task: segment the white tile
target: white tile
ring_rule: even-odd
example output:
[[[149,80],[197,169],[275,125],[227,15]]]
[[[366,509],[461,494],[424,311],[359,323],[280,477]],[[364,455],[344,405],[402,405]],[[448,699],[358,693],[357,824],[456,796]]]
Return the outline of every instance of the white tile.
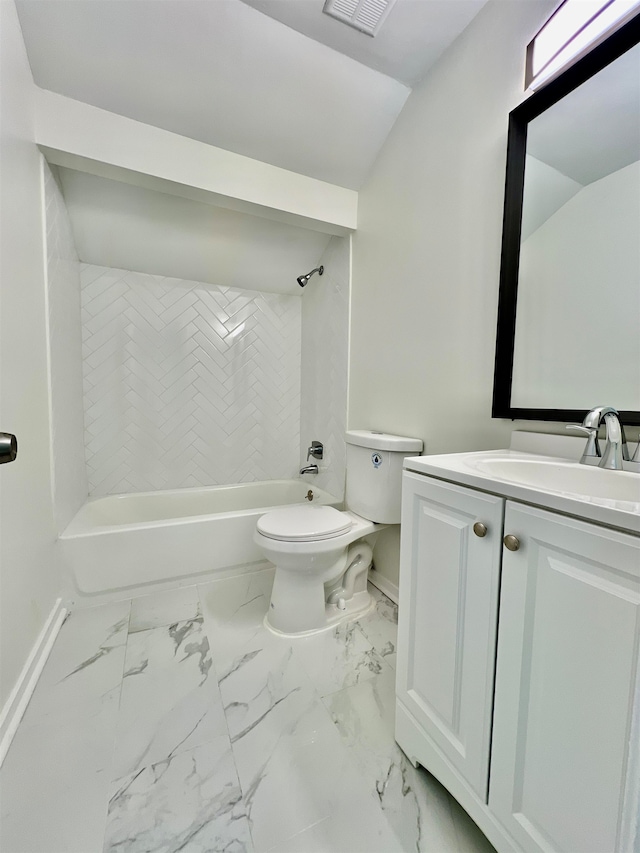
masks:
[[[41,853],[51,851],[58,853],[98,853],[102,850],[109,794],[117,705],[117,701],[104,704],[91,715],[64,722],[48,720],[19,728],[0,772],[0,849],[13,853]]]
[[[306,673],[294,656],[290,643],[271,635],[267,645],[242,655],[220,679],[219,684],[229,732],[238,764],[238,769],[244,784],[252,778],[282,737],[286,735],[304,739],[314,737],[316,722],[312,710],[319,711],[322,724],[329,720]]]
[[[118,724],[115,773],[118,777],[132,774],[147,766],[226,734],[227,728],[218,686],[212,667],[209,643],[202,626],[202,617],[131,634],[128,642]]]
[[[104,847],[105,853],[125,850],[129,853],[160,853],[183,850],[192,853],[208,853],[214,851],[250,852],[253,848],[228,738],[221,737],[194,749],[180,753],[119,781],[110,800],[106,837]]]
[[[486,837],[466,812],[453,797],[450,797],[450,805],[458,842],[457,850],[461,853],[495,853],[495,849]]]
[[[130,605],[128,601],[96,607],[75,610],[63,625],[26,711],[23,724],[28,724],[46,719],[69,719],[95,712],[95,706],[110,698],[114,690],[119,689],[122,681]]]
[[[342,853],[399,853],[406,852],[392,832],[384,817],[374,803],[364,801],[357,809],[352,802],[346,807],[339,807],[333,814],[283,842],[276,844],[268,853]]]
[[[385,663],[391,668],[395,671],[397,668],[397,653],[387,654],[383,656]]]
[[[304,667],[296,654],[299,641],[279,638],[265,631],[262,645],[241,655],[219,680],[238,772],[248,810],[256,850],[266,850],[344,808],[356,813],[363,809],[379,809],[359,781],[346,750]]]
[[[371,643],[376,652],[391,666],[395,668],[397,640],[397,630],[398,610],[397,605],[371,584],[368,584],[369,590],[375,600],[375,610],[357,622],[360,629]]]
[[[403,849],[421,851],[425,853],[456,851],[458,842],[450,809],[448,792],[433,777],[421,768],[414,768],[394,741],[395,673],[389,670],[376,679],[368,681],[329,696],[325,701],[369,792],[377,797],[382,811]]]
[[[106,853],[179,850],[272,853],[338,853],[414,851],[418,853],[493,853],[487,840],[432,776],[410,764],[394,741],[395,675],[389,664],[396,654],[385,654],[385,644],[395,639],[395,608],[380,593],[376,610],[368,619],[308,638],[279,638],[263,626],[274,574],[272,569],[199,586],[200,617],[193,589],[150,597],[136,604],[124,654],[129,612],[127,603],[76,612],[63,628],[38,687],[38,698],[19,730],[0,777],[3,788],[2,850],[92,853],[101,850],[106,825]],[[138,630],[156,620],[166,624]]]
[[[270,597],[275,571],[275,567],[256,572],[246,573],[197,586],[205,616],[217,624],[240,623],[246,619],[245,607],[259,596]]]
[[[206,631],[209,637],[214,665],[219,676],[224,675],[235,660],[245,653],[262,647],[269,642],[274,635],[264,627],[264,619],[268,608],[273,580],[274,569],[209,583],[198,587]]]
[[[342,810],[358,815],[373,811],[380,817],[378,806],[362,787],[347,753],[320,702],[316,702],[294,721],[290,714],[278,737],[265,741],[262,735],[245,737],[233,747],[250,821],[252,836],[257,851],[264,851]]]
[[[133,599],[131,603],[131,615],[129,627],[129,632],[132,633],[157,627],[169,625],[175,622],[193,619],[200,615],[200,606],[197,588],[192,586],[158,592],[145,596]]]
[[[297,639],[293,647],[295,656],[305,668],[320,695],[324,696],[365,680],[375,678],[388,668],[382,659],[374,650],[372,645],[359,629],[357,623],[343,623],[333,629],[322,633]]]
[[[85,442],[90,494],[105,494],[288,478],[299,469],[301,302],[299,296],[238,290],[208,284],[81,264]]]

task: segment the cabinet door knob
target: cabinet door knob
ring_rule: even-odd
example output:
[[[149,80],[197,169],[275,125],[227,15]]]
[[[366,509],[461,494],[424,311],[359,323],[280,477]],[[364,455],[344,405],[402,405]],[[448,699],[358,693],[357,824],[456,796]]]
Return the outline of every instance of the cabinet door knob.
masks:
[[[520,542],[518,538],[513,535],[506,535],[503,540],[504,546],[509,550],[514,552],[520,549]]]
[[[486,536],[488,531],[486,525],[480,522],[476,522],[473,526],[473,531],[475,535],[481,538]]]

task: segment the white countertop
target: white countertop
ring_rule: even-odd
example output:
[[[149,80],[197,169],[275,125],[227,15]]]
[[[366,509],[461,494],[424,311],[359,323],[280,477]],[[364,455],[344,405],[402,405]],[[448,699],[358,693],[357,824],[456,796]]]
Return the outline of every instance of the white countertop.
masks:
[[[619,500],[545,489],[491,475],[481,470],[482,461],[493,458],[532,460],[576,466],[580,465],[574,459],[540,455],[509,449],[413,457],[407,457],[404,461],[405,470],[431,476],[548,509],[640,535],[640,475],[623,471],[601,472],[607,476],[616,476],[635,479],[628,481],[635,497],[636,478],[638,489],[638,500]],[[595,468],[596,475],[599,469]]]

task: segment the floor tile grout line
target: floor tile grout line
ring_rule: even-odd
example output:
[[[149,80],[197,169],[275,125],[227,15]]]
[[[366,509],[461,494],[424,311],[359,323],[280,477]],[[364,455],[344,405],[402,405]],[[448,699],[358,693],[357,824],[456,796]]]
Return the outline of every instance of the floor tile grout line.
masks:
[[[260,853],[278,853],[282,846],[287,843],[318,826],[326,821],[331,819],[330,815],[321,818],[303,829],[294,833],[286,838],[281,840],[264,851],[260,851]]]
[[[333,729],[334,724],[327,709],[313,683],[312,679],[304,662],[296,657],[294,650],[295,642],[289,643],[289,647],[306,681],[306,685],[311,691],[313,698],[313,702],[317,707],[322,709],[320,713],[325,716]],[[247,801],[251,795],[251,787],[247,788],[240,778],[237,770],[236,751],[233,741],[231,741],[231,751],[235,766],[242,795],[242,800],[245,807],[249,827],[249,831],[253,841],[253,822],[251,818],[251,809]],[[288,840],[309,829],[313,826],[326,820],[328,816],[324,816],[309,826],[302,829],[285,839],[283,839],[277,844],[281,844]],[[198,586],[198,593],[203,613],[204,623],[209,623],[206,618],[204,605],[200,588]],[[261,775],[264,773],[273,756],[273,752],[267,760],[261,770]],[[226,710],[223,704],[225,719],[230,736],[230,730],[228,726],[228,716]],[[276,745],[282,740],[282,732],[278,737]],[[260,592],[260,596],[266,600],[266,595]],[[345,752],[345,758],[349,754]]]
[[[107,783],[105,787],[105,797],[103,819],[102,846],[104,847],[106,841],[109,818],[109,811],[111,800],[111,792],[113,781],[113,774],[115,763],[115,755],[117,747],[120,711],[128,645],[130,635],[129,631],[131,620],[132,599],[127,599],[128,609],[126,620],[126,630],[123,655],[122,656],[122,672],[119,680],[118,695],[118,700],[115,708],[113,729],[111,737],[111,745],[108,765],[109,769]]]
[[[309,697],[309,707],[320,705],[325,709],[321,712],[314,710],[314,726],[319,726],[326,736],[327,745],[333,743],[334,735],[330,735],[325,725],[327,718],[330,722],[329,727],[335,734],[336,741],[334,746],[336,759],[343,755],[346,759],[345,772],[348,765],[354,769],[359,782],[353,781],[353,787],[364,795],[376,802],[376,812],[380,812],[384,818],[384,823],[392,834],[396,834],[388,809],[375,795],[375,776],[367,771],[365,766],[360,766],[357,757],[356,746],[350,741],[348,729],[343,732],[339,724],[340,714],[339,707],[334,708],[338,716],[334,717],[330,705],[335,698],[340,705],[339,695],[344,694],[346,698],[351,694],[355,697],[357,691],[368,685],[377,693],[376,682],[383,677],[388,681],[384,690],[386,698],[384,704],[391,702],[390,673],[394,672],[394,668],[375,646],[375,640],[370,639],[359,619],[349,623],[358,629],[357,636],[363,636],[377,660],[385,664],[381,671],[372,676],[370,672],[356,667],[360,657],[349,654],[340,658],[340,667],[344,666],[347,678],[353,662],[353,675],[359,679],[354,683],[343,685],[337,689],[323,694],[316,688],[313,668],[310,657],[306,665],[301,657],[297,659],[295,673],[291,672],[294,680],[304,677],[305,683],[310,685],[313,695]],[[222,707],[223,718],[219,722],[219,740],[221,748],[230,753],[229,762],[229,769],[240,796],[239,803],[242,814],[240,815],[247,841],[254,836],[253,825],[247,806],[251,792],[241,784],[238,769],[238,760],[234,746],[231,742],[230,718],[222,705],[222,695],[220,691],[220,677],[214,663],[216,658],[215,649],[216,611],[214,607],[208,615],[205,606],[205,584],[194,584],[200,617],[201,630],[209,645],[209,651],[214,668],[209,674],[213,681],[212,686],[217,685],[218,697]],[[122,672],[118,683],[113,676],[117,675],[118,665],[116,661],[116,673],[112,671],[111,683],[116,685],[112,688],[112,696],[106,719],[109,727],[113,726],[109,735],[109,728],[103,732],[106,736],[105,753],[109,756],[104,762],[105,776],[112,777],[118,741],[124,693],[124,679],[127,668],[127,661],[132,642],[130,638],[140,632],[131,632],[133,614],[132,599],[121,602],[128,605],[128,615],[126,620],[122,619],[122,631],[125,632],[124,650],[118,649],[122,655]],[[445,811],[449,818],[447,822],[452,828],[452,837],[447,848],[448,852],[476,849],[472,841],[471,828],[467,830],[467,824],[462,815],[457,815],[451,795],[447,795]],[[301,828],[273,844],[268,837],[263,838],[268,847],[263,844],[255,847],[256,853],[274,853],[283,848],[289,848],[293,840],[307,832],[311,832],[311,840],[331,837],[334,842],[332,831],[313,830],[331,820],[331,816],[327,815],[311,822],[308,826]],[[98,791],[98,811],[102,811],[103,801],[107,811],[100,817],[96,811],[95,828],[98,842],[101,834],[103,845],[107,840],[113,809],[110,810],[110,795],[113,789],[111,778],[104,780],[106,784],[106,798],[102,785]],[[247,598],[258,589],[262,590],[259,596],[267,600],[268,594],[262,581],[254,585],[250,594],[249,588],[252,584],[250,578],[258,573],[249,573],[245,577]],[[372,614],[372,634],[378,624],[387,623],[392,626],[394,622],[386,619],[374,610]],[[421,789],[415,787],[415,796],[420,798],[420,811],[432,808],[420,793]],[[332,672],[333,656],[327,659],[325,655],[323,666]],[[327,850],[336,851],[340,849],[340,845],[327,842]],[[198,744],[192,749],[206,748],[211,741],[207,740],[204,744]],[[167,625],[150,626],[147,630],[166,629]],[[174,620],[170,623],[193,621],[194,616],[187,619]],[[224,647],[220,646],[223,657],[228,649],[224,638]],[[391,728],[387,723],[384,730],[392,737]],[[273,660],[270,669],[276,672],[278,666]],[[306,819],[311,819],[321,813],[317,810],[314,815],[309,814]],[[280,827],[286,831],[295,825],[291,824]],[[287,797],[287,786],[282,789],[282,796]],[[381,742],[380,752],[386,756],[386,745],[383,750]],[[284,736],[284,729],[278,736],[278,743]],[[358,649],[362,644],[357,638],[355,642]],[[382,764],[378,771],[378,775],[385,770]],[[157,810],[157,804],[154,800],[150,805]],[[373,810],[370,814],[371,820],[375,823]],[[393,850],[401,850],[400,846],[393,846]],[[306,739],[307,729],[301,733]],[[253,642],[257,644],[256,637],[254,633]],[[237,580],[241,587],[244,581]],[[111,748],[109,751],[109,737],[111,741]],[[383,742],[387,743],[386,733]],[[384,632],[380,639],[386,638]],[[347,642],[344,636],[341,642]],[[253,819],[257,820],[259,816],[255,815]],[[274,757],[270,754],[269,761]],[[219,580],[234,580],[231,578]],[[233,649],[233,642],[229,648]],[[336,642],[341,643],[339,638]],[[234,698],[231,693],[230,698]]]
[[[392,824],[389,819],[379,796],[374,796],[374,792],[368,787],[366,775],[362,770],[355,758],[353,746],[348,741],[340,730],[338,723],[334,718],[327,704],[325,703],[323,697],[323,704],[333,724],[337,730],[344,750],[349,760],[349,763],[360,781],[363,783],[363,789],[376,805],[376,807],[388,827],[390,832],[395,836],[395,831]],[[350,685],[335,693],[346,693],[348,691],[353,691],[358,688],[363,684],[371,685],[376,679],[374,678],[364,682],[359,682],[353,685]],[[334,696],[337,694],[333,693],[328,696]]]
[[[241,796],[243,807],[252,844],[255,848],[252,829],[252,823],[250,815],[250,811],[247,807],[244,788],[239,775],[235,753],[233,747],[227,714],[224,705],[220,687],[220,683],[215,665],[213,639],[208,630],[208,620],[206,614],[201,586],[197,584],[196,589],[203,628],[208,642],[212,660],[213,676],[216,680],[220,702],[222,709],[225,725],[227,739],[232,762]]]
[[[181,622],[192,622],[202,618],[202,627],[211,652],[211,644],[205,621],[203,612],[198,615],[185,619],[181,619],[166,625],[155,625],[141,631],[128,632],[123,663],[123,676],[121,680],[118,708],[118,717],[120,709],[120,704],[124,682],[124,673],[126,665],[126,653],[129,647],[129,639],[140,634],[169,628],[172,625]],[[197,750],[208,746],[220,738],[224,738],[229,749],[238,789],[243,794],[231,745],[226,717],[223,710],[226,734],[217,735],[204,742],[183,751]],[[162,763],[180,754],[172,752],[164,758],[153,761],[137,770],[137,775],[159,763]],[[103,842],[103,846],[106,841],[110,799],[107,799],[107,807],[106,822]],[[198,601],[198,608],[202,612],[202,602],[198,588],[198,585],[194,585],[196,589]],[[117,780],[114,776],[111,780],[110,788]],[[131,607],[129,613],[129,625],[131,617]],[[218,697],[222,703],[218,688]],[[217,681],[214,670],[213,678]]]

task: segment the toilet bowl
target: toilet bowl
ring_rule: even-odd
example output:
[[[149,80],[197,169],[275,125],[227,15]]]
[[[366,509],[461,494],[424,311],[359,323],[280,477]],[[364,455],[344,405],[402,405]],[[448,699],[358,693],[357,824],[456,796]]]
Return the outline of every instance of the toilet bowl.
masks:
[[[367,575],[372,559],[372,548],[377,532],[384,527],[362,518],[352,512],[341,512],[331,507],[306,505],[277,510],[268,513],[259,520],[254,538],[267,558],[277,566],[266,623],[274,632],[289,635],[301,635],[327,629],[342,621],[365,615],[374,605],[367,588]]]
[[[301,636],[326,630],[341,622],[362,617],[373,608],[374,603],[367,589],[367,578],[372,559],[372,551],[378,532],[388,525],[400,523],[401,466],[405,456],[418,454],[423,447],[422,440],[369,431],[351,431],[346,434],[347,450],[346,510],[340,511],[330,506],[301,505],[270,511],[260,518],[253,539],[276,568],[272,593],[265,624],[273,632],[290,636]]]

